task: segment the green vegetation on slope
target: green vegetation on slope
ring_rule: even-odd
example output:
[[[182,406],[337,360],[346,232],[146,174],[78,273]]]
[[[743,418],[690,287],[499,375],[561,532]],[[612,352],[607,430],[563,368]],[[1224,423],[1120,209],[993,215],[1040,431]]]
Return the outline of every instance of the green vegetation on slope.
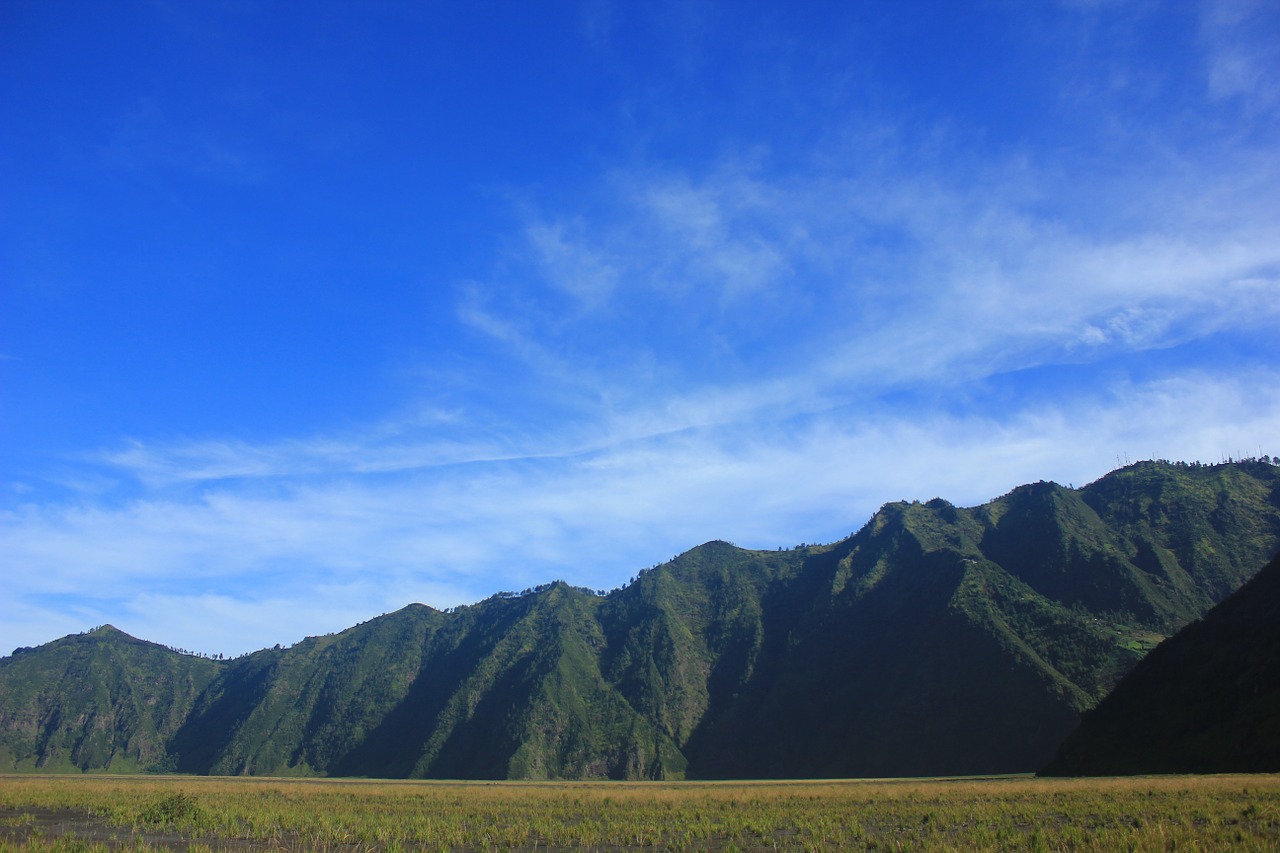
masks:
[[[0,769],[13,770],[130,772],[165,764],[167,742],[187,718],[195,701],[227,664],[176,652],[129,636],[108,625],[83,634],[69,636],[0,660]]]
[[[700,546],[604,597],[557,582],[520,595],[502,594],[446,614],[417,604],[343,632],[223,663],[185,657],[114,632],[100,639],[103,649],[146,647],[176,673],[165,682],[110,663],[115,652],[68,658],[74,637],[0,661],[0,768],[91,769],[152,766],[192,773],[460,778],[683,778],[931,775],[1028,771],[1042,765],[1081,717],[1155,644],[1232,592],[1280,548],[1280,468],[1248,461],[1207,467],[1140,462],[1076,491],[1047,482],[1024,486],[977,508],[958,508],[943,500],[885,505],[858,533],[834,545],[751,552],[720,541]],[[130,693],[144,681],[189,685],[166,700]],[[86,691],[97,696],[93,718],[80,711]],[[157,720],[139,729],[130,714]]]
[[[1278,556],[1236,593],[1210,611],[1203,621],[1191,624],[1154,650],[1122,680],[1114,692],[1088,713],[1043,772],[1047,775],[1108,775],[1169,773],[1280,772],[1280,560]]]

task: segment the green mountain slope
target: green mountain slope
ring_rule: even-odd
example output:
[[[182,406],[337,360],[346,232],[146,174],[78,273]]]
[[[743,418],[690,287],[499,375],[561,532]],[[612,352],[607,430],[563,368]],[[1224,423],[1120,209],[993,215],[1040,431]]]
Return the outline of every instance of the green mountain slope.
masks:
[[[454,778],[632,778],[928,775],[1025,771],[1043,765],[1069,731],[1151,647],[1236,589],[1280,548],[1280,468],[1251,462],[1209,466],[1140,462],[1076,491],[1047,482],[1024,486],[977,508],[958,508],[942,500],[888,504],[857,533],[835,545],[751,552],[720,541],[700,546],[603,597],[556,582],[519,596],[504,594],[444,613],[417,604],[343,632],[223,663],[188,658],[145,643],[172,668],[203,667],[134,749],[136,766],[165,766],[193,773],[346,775]],[[131,671],[67,658],[68,639],[0,661],[0,720],[19,720],[0,731],[0,766],[31,767],[86,737],[82,723],[54,725],[86,690],[102,697],[97,719],[128,719],[129,689]],[[106,767],[117,753],[81,749],[65,769]],[[116,633],[101,642],[130,649],[140,642]],[[33,689],[35,670],[56,689]]]
[[[470,778],[643,777],[684,770],[678,751],[601,676],[598,655],[604,638],[595,614],[600,598],[558,582],[525,597],[495,597],[447,615],[418,604],[333,636],[309,639],[291,649],[262,651],[229,668],[208,690],[170,744],[180,771],[217,774],[313,774]]]
[[[108,625],[84,634],[69,636],[0,660],[0,769],[51,772],[74,770],[137,771],[166,763],[168,741],[185,720],[197,698],[227,665],[219,662],[183,654],[129,636]]]
[[[808,555],[797,583],[777,591],[768,606],[792,617],[778,620],[762,648],[757,667],[734,702],[707,716],[687,747],[691,763],[704,776],[865,776],[997,772],[1024,767],[1031,749],[1047,749],[1072,726],[1094,683],[1086,678],[1083,689],[1044,660],[1055,646],[1044,634],[1079,630],[1083,620],[1039,596],[981,554],[982,527],[970,512],[938,502],[888,505],[860,533],[831,549]]]
[[[1236,593],[1210,611],[1202,621],[1191,624],[1151,652],[1083,721],[1044,769],[1043,775],[1116,775],[1166,773],[1280,772],[1280,560],[1278,556]]]
[[[737,701],[709,713],[685,747],[693,773],[724,777],[921,775],[1022,771],[1043,763],[1080,718],[1151,645],[1189,621],[1244,580],[1280,543],[1276,469],[1262,464],[1193,467],[1148,463],[1121,470],[1078,492],[1048,482],[1026,486],[979,508],[961,509],[942,501],[887,505],[855,537],[807,557],[800,575],[770,598],[765,609],[776,617]]]

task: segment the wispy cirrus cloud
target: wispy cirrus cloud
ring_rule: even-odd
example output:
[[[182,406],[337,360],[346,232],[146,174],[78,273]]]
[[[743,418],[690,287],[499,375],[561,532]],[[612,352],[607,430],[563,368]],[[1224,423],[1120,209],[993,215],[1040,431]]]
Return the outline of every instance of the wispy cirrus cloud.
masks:
[[[724,389],[749,385],[776,405],[810,406],[804,398],[880,393],[902,382],[931,382],[1025,368],[1057,359],[1072,361],[1172,346],[1232,328],[1264,328],[1280,318],[1280,208],[1260,186],[1280,187],[1274,167],[1254,161],[1248,178],[1192,169],[1179,182],[1144,186],[1140,167],[1124,186],[1100,189],[1093,208],[1054,200],[1074,192],[1060,177],[1021,164],[1013,181],[992,185],[977,173],[945,178],[884,155],[838,169],[818,168],[805,174],[770,174],[734,166],[703,177],[641,173],[609,180],[609,205],[590,201],[591,216],[555,212],[533,217],[529,233],[554,234],[556,270],[545,269],[545,247],[534,246],[532,268],[558,288],[565,270],[607,270],[591,300],[549,324],[555,301],[528,284],[511,300],[492,299],[480,328],[526,355],[578,365],[603,397],[611,387],[666,404],[693,396],[744,396]],[[1137,228],[1109,207],[1117,197],[1145,212]],[[706,387],[685,381],[687,371],[704,376]]]
[[[1274,386],[1280,375],[1265,369],[1228,378],[1209,374],[1126,382],[1007,409],[1000,400],[959,413],[929,406],[905,415],[894,407],[850,405],[769,422],[719,424],[617,441],[575,454],[548,457],[531,445],[523,457],[388,474],[351,474],[371,464],[336,467],[323,476],[276,473],[167,492],[119,505],[32,506],[0,516],[0,536],[6,556],[5,599],[15,626],[46,597],[76,593],[83,609],[132,614],[139,631],[173,645],[231,652],[299,639],[295,629],[323,612],[306,630],[336,629],[416,599],[443,606],[476,600],[499,589],[518,589],[558,577],[594,588],[612,588],[638,569],[713,537],[764,549],[801,540],[828,541],[857,528],[881,502],[941,495],[964,505],[988,500],[1020,482],[1047,477],[1079,485],[1126,459],[1159,456],[1206,459],[1259,452],[1256,436],[1280,434],[1280,402],[1257,389]],[[245,613],[268,612],[282,601],[307,600],[299,617],[248,625],[218,616],[235,601]],[[181,606],[191,624],[185,629],[146,603],[158,595]],[[195,460],[200,448],[157,448],[154,455]],[[374,461],[382,454],[377,447],[363,450]],[[253,458],[264,448],[243,448]]]
[[[1273,107],[1280,103],[1280,49],[1267,34],[1274,31],[1277,14],[1274,5],[1261,0],[1208,0],[1201,5],[1201,36],[1206,46],[1208,93],[1215,98],[1242,97],[1264,107]]]

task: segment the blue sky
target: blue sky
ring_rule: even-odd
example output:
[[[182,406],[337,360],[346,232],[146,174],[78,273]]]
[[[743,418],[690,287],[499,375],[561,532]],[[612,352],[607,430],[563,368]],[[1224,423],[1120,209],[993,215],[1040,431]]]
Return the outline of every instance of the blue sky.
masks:
[[[8,2],[0,16],[0,474],[0,651],[109,623],[149,640],[227,655],[343,628],[414,601],[445,607],[556,579],[603,590],[710,538],[762,549],[835,540],[857,529],[885,501],[942,497],[971,506],[1040,478],[1082,486],[1129,458],[1218,459],[1280,452],[1280,11],[1266,2],[822,3]]]

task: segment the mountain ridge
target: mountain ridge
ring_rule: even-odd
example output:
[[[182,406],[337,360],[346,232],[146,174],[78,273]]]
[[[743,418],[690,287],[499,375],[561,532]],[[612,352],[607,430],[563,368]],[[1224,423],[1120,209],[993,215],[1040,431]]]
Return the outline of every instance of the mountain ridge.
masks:
[[[1034,770],[1148,649],[1229,595],[1280,549],[1280,469],[1260,460],[1202,467],[1149,461],[1115,471],[1078,490],[1047,482],[1023,485],[978,507],[961,508],[941,499],[886,503],[861,529],[840,542],[773,551],[748,550],[717,540],[695,547],[603,596],[560,581],[444,611],[415,603],[340,632],[224,661],[180,654],[105,627],[0,659],[0,770],[173,770],[190,773],[468,778],[683,778],[936,775]],[[93,645],[133,652],[91,654]]]

